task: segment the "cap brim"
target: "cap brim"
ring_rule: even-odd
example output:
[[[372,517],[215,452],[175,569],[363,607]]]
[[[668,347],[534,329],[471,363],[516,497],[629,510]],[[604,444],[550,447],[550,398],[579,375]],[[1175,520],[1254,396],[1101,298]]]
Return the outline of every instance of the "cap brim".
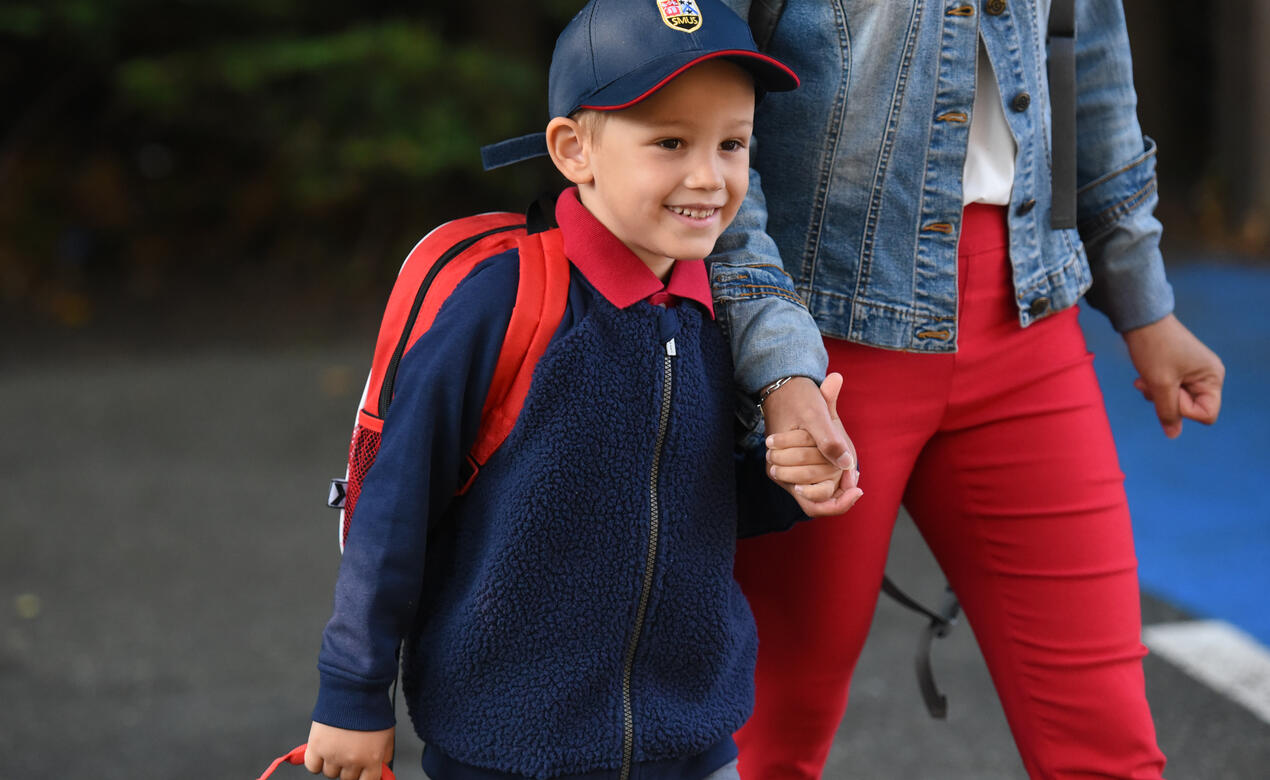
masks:
[[[750,72],[760,90],[775,92],[797,89],[800,82],[794,71],[778,60],[762,53],[743,49],[715,51],[703,54],[699,52],[680,52],[650,61],[616,81],[596,91],[571,110],[587,109],[608,111],[619,110],[632,106],[647,98],[688,69],[704,61],[720,58],[728,59]]]

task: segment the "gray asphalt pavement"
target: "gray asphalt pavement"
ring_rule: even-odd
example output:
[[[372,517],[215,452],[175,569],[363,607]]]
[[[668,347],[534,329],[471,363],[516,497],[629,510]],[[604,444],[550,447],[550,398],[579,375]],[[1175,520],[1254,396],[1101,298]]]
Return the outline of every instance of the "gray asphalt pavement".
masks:
[[[340,471],[369,353],[369,339],[304,347],[210,345],[133,353],[130,357],[37,355],[0,358],[0,779],[58,778],[254,779],[272,758],[305,739],[316,682],[314,663],[338,559],[334,514],[322,505],[327,480]],[[853,700],[826,770],[826,778],[1004,780],[1025,777],[972,636],[964,624],[936,648],[936,677],[950,700],[950,717],[942,723],[925,716],[910,663],[922,620],[883,599],[854,687]],[[1270,725],[1153,656],[1147,660],[1148,687],[1172,778],[1259,780],[1270,775]],[[936,601],[943,582],[910,524],[900,523],[890,567],[892,576],[928,600]],[[398,777],[420,778],[413,737],[403,735]],[[1178,612],[1149,598],[1143,607],[1148,621],[1175,621]],[[308,777],[295,769],[276,777]]]

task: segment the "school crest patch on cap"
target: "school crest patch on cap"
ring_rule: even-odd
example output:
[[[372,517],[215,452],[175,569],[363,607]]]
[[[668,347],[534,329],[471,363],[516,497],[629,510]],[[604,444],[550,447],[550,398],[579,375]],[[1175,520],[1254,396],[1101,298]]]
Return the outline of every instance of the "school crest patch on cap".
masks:
[[[656,0],[664,23],[673,29],[690,34],[702,26],[702,16],[696,0]]]

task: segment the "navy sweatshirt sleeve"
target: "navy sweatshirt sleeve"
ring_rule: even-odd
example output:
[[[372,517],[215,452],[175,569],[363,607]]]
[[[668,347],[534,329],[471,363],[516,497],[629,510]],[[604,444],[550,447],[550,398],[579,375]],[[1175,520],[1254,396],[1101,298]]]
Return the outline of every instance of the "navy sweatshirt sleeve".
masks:
[[[519,265],[514,251],[485,262],[458,286],[440,310],[434,322],[402,359],[376,460],[365,479],[339,569],[332,616],[325,630],[319,656],[320,690],[312,719],[337,728],[377,730],[393,727],[395,719],[388,692],[397,675],[397,650],[418,608],[429,519],[442,516],[459,486],[464,461],[477,435],[481,413],[515,301]]]

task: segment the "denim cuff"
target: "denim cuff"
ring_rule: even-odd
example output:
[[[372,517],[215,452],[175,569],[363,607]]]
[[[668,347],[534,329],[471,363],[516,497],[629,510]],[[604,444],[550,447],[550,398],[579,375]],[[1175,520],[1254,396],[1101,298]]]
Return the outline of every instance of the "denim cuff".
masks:
[[[1173,311],[1174,295],[1166,276],[1159,243],[1163,228],[1153,214],[1158,198],[1155,169],[1156,144],[1149,138],[1144,138],[1144,153],[1126,165],[1086,185],[1079,193],[1079,230],[1087,252],[1093,283],[1086,296],[1089,303],[1107,315],[1115,329],[1122,333],[1157,321]]]
[[[1154,242],[1148,247],[1142,246],[1142,241],[1120,233],[1115,233],[1105,241],[1102,251],[1115,256],[1113,260],[1091,265],[1093,283],[1086,295],[1087,302],[1106,315],[1117,332],[1122,333],[1156,322],[1171,313],[1174,308],[1174,296],[1172,288],[1166,277],[1162,256]]]
[[[738,299],[715,298],[716,316],[729,339],[734,362],[734,378],[741,390],[753,396],[777,379],[786,376],[806,376],[819,384],[825,377],[828,361],[822,339],[814,320],[803,305],[778,296]]]
[[[1158,198],[1156,175],[1157,143],[1148,136],[1143,136],[1143,152],[1124,165],[1082,186],[1078,192],[1078,228],[1083,241],[1087,243],[1095,241],[1117,226],[1124,219],[1146,207],[1147,214],[1153,212]]]

